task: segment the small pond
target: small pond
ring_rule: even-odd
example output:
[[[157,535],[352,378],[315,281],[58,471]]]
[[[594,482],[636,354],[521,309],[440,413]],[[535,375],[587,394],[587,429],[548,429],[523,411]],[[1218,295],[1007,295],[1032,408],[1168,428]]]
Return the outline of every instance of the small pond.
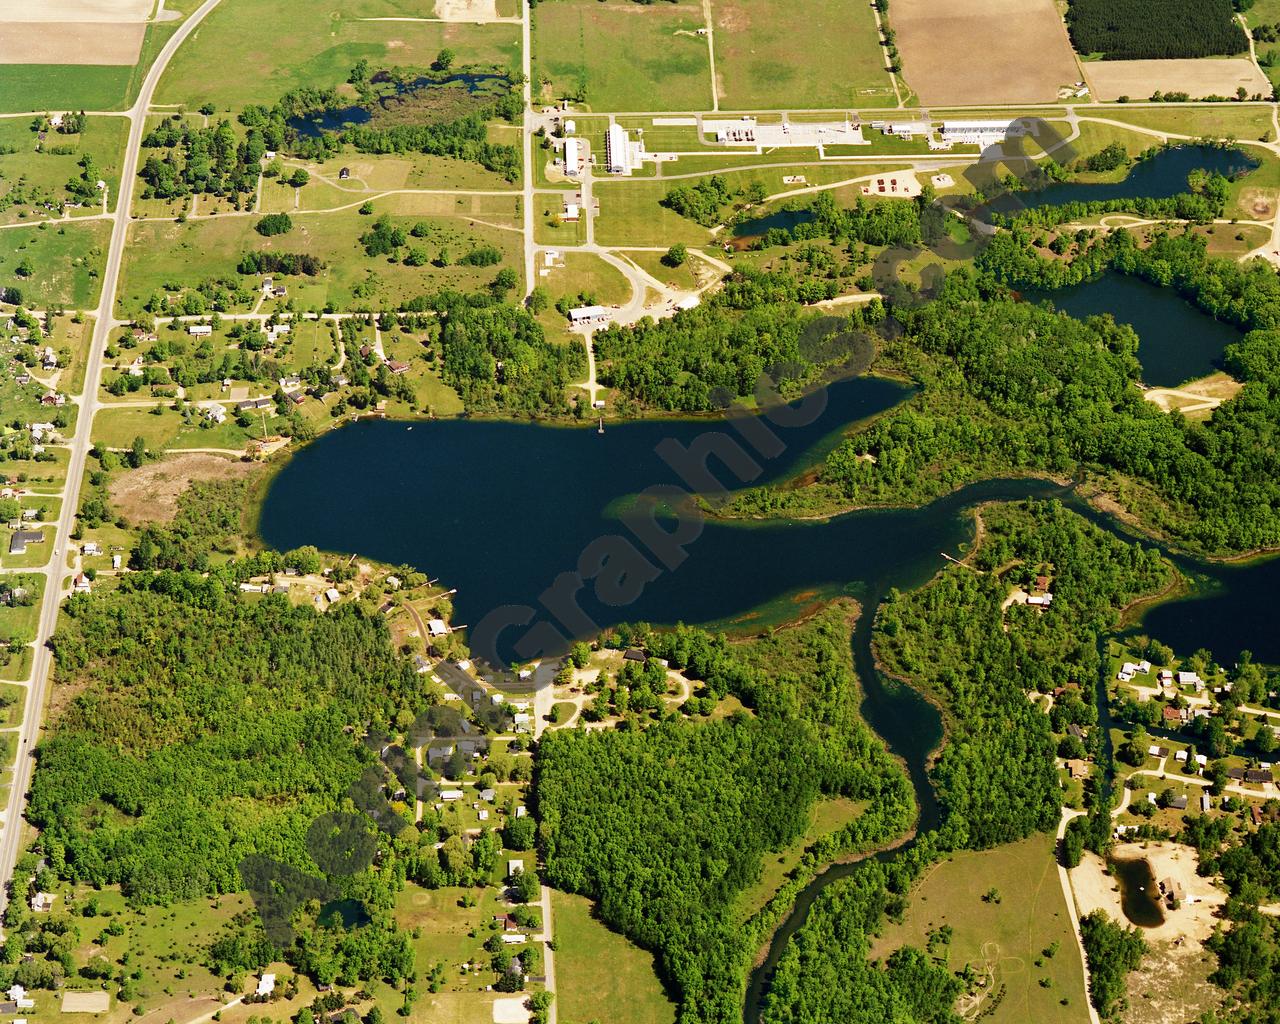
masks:
[[[490,83],[509,80],[507,75],[494,72],[459,72],[445,77],[424,76],[396,86],[394,93],[382,96],[374,104],[384,112],[427,89],[460,85],[472,94],[483,91]],[[292,117],[287,120],[287,126],[303,137],[318,137],[326,131],[335,132],[350,126],[366,124],[373,118],[373,110],[368,105],[357,104],[349,106],[318,111]]]
[[[1109,861],[1110,869],[1120,888],[1123,913],[1130,922],[1141,927],[1152,928],[1164,924],[1164,914],[1160,904],[1156,880],[1148,860],[1144,858],[1126,859],[1116,858]]]
[[[1075,286],[1049,291],[1029,291],[1022,294],[1024,298],[1032,302],[1048,301],[1061,311],[1081,319],[1110,312],[1116,321],[1132,326],[1140,338],[1138,358],[1142,365],[1144,382],[1168,388],[1221,369],[1222,354],[1226,346],[1243,338],[1239,330],[1202,312],[1170,288],[1164,288],[1130,275],[1108,272],[1096,279]]]
[[[740,222],[733,227],[732,236],[735,248],[742,249],[748,248],[750,244],[772,229],[784,229],[789,231],[797,226],[814,221],[814,215],[811,209],[780,209],[760,217]]]
[[[327,927],[341,926],[346,929],[359,928],[371,923],[372,919],[365,906],[361,901],[354,899],[344,899],[329,902],[322,906],[317,920],[320,925]]]

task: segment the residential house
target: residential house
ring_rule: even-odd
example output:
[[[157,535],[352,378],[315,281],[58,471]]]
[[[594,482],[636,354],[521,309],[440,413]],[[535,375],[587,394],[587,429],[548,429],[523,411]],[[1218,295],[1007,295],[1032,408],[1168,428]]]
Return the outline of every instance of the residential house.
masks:
[[[210,337],[212,333],[213,329],[211,325],[203,324],[193,324],[188,327],[188,334],[192,337]]]
[[[9,555],[21,555],[26,553],[28,545],[42,543],[45,539],[43,531],[25,530],[19,529],[12,534],[9,546]]]
[[[1264,784],[1273,782],[1273,774],[1271,770],[1257,769],[1247,769],[1244,774],[1244,781],[1248,783]]]
[[[275,973],[264,973],[261,977],[256,989],[256,996],[261,997],[269,996],[274,992],[276,980]]]
[[[1075,758],[1068,759],[1065,763],[1071,779],[1084,779],[1088,777],[1089,773],[1089,765],[1087,761]]]
[[[82,571],[75,576],[73,583],[73,593],[82,594],[89,594],[91,591],[91,581]]]
[[[56,899],[56,895],[45,892],[36,892],[30,899],[30,905],[33,912],[40,913],[50,912]]]
[[[82,547],[82,555],[87,556],[97,556],[101,554],[100,546],[95,542],[90,541],[85,543]]]
[[[218,403],[214,403],[205,408],[203,415],[206,420],[216,424],[221,424],[225,422],[227,417],[227,409],[222,405]]]

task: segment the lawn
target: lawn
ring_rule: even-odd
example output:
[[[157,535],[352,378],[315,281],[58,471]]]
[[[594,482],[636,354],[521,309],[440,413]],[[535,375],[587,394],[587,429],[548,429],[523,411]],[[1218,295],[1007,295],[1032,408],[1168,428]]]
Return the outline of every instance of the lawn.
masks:
[[[453,49],[456,64],[483,63],[518,68],[520,29],[510,24],[473,25],[407,21],[381,22],[366,19],[406,15],[393,0],[365,0],[322,8],[297,0],[223,0],[174,56],[157,89],[156,104],[185,104],[193,109],[208,101],[223,110],[238,110],[248,103],[273,103],[284,94],[295,89],[335,87],[345,83],[352,66],[363,58],[376,66],[428,66],[441,49]],[[408,14],[421,17],[424,11],[416,5]]]
[[[598,256],[590,253],[567,252],[561,254],[561,266],[551,269],[547,276],[539,278],[539,282],[550,294],[553,301],[565,296],[576,298],[580,293],[589,296],[595,303],[605,305],[621,305],[628,302],[632,293],[631,285],[621,272]]]
[[[257,423],[242,429],[230,417],[221,425],[206,425],[194,409],[189,420],[165,404],[158,415],[145,408],[102,409],[94,419],[93,440],[110,448],[128,448],[136,437],[142,437],[148,449],[219,448],[240,449],[259,435],[261,428]]]
[[[652,955],[637,947],[592,916],[592,904],[584,897],[554,892],[552,898],[556,956],[557,1007],[561,1024],[586,1024],[596,1021],[612,1024],[671,1024],[675,1019],[675,1005],[667,996],[655,973],[655,963]]]
[[[596,111],[709,110],[712,99],[707,40],[696,32],[705,26],[700,9],[689,5],[600,4],[597,0],[554,0],[539,5],[533,12],[533,70],[535,97],[549,102],[564,96],[577,97],[577,105]]]
[[[949,945],[938,945],[934,951],[955,972],[971,963],[980,979],[988,980],[979,1012],[998,998],[989,1017],[994,1024],[1077,1024],[1085,1016],[1086,1000],[1082,963],[1055,865],[1052,836],[1040,835],[988,851],[959,853],[932,869],[911,892],[909,907],[901,924],[889,923],[873,944],[872,957],[882,958],[905,943],[925,949],[930,932],[947,924],[953,931]],[[999,902],[983,899],[992,887],[998,891]],[[1052,957],[1044,953],[1057,944]]]
[[[13,638],[27,644],[35,639],[37,622],[39,615],[39,602],[43,592],[43,576],[36,574],[4,575],[3,581],[7,586],[25,589],[32,603],[10,606],[0,602],[0,645]]]
[[[1166,110],[1154,107],[1128,109],[1111,107],[1102,116],[1162,132],[1167,132],[1194,137],[1231,138],[1246,140],[1259,140],[1270,135],[1272,127],[1269,112],[1266,108],[1223,103],[1194,107],[1176,106]]]
[[[83,133],[64,135],[49,131],[42,144],[26,118],[0,119],[0,207],[6,198],[14,198],[14,204],[0,213],[0,223],[15,223],[27,217],[44,217],[57,215],[43,208],[45,202],[56,204],[70,198],[64,187],[70,179],[80,176],[79,160],[86,155],[91,156],[97,165],[98,178],[108,183],[110,209],[115,209],[119,191],[119,168],[127,138],[128,124],[122,117],[92,117]],[[101,203],[83,211],[91,214],[101,212]],[[15,192],[25,197],[20,202]]]
[[[423,238],[409,238],[409,248],[422,248],[433,262],[446,255],[445,265],[415,267],[366,254],[358,238],[371,229],[378,213],[385,209],[406,210],[418,196],[396,196],[374,202],[374,215],[365,216],[352,209],[336,213],[293,214],[293,231],[267,239],[254,232],[255,217],[222,217],[178,222],[158,221],[132,224],[119,305],[123,316],[135,315],[156,291],[195,287],[208,278],[236,279],[251,292],[257,290],[257,276],[237,276],[236,267],[246,251],[305,252],[324,260],[328,267],[317,276],[283,278],[298,309],[319,309],[329,305],[338,309],[398,307],[405,299],[444,288],[472,291],[491,283],[500,266],[474,267],[455,262],[478,246],[490,245],[501,251],[503,264],[516,263],[520,233],[456,217],[397,213],[392,219],[407,232],[421,221],[428,231]]]
[[[30,307],[44,309],[55,305],[73,309],[91,308],[97,304],[101,286],[100,277],[110,233],[110,222],[100,220],[82,223],[45,224],[8,228],[0,232],[0,279],[10,282],[19,289],[24,303]]]
[[[775,109],[789,107],[874,107],[895,105],[896,101],[870,5],[862,0],[712,0],[716,69],[722,109]]]
[[[600,212],[595,223],[595,237],[598,244],[609,245],[668,246],[679,241],[700,245],[709,239],[708,229],[660,205],[660,201],[673,186],[661,181],[633,181],[629,182],[604,182],[595,184],[594,195],[600,205]]]

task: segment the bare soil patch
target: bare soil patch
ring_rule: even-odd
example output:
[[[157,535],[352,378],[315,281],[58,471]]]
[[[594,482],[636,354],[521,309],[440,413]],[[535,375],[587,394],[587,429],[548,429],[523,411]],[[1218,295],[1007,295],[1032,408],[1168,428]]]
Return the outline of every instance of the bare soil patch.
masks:
[[[1234,97],[1238,88],[1243,85],[1250,96],[1256,93],[1270,94],[1271,85],[1253,63],[1245,58],[1202,58],[1187,59],[1116,61],[1091,61],[1084,64],[1086,79],[1095,98],[1106,101],[1128,96],[1135,100],[1148,98],[1157,91],[1188,93],[1193,99],[1214,95]]]
[[[64,992],[61,1010],[65,1013],[106,1013],[110,1008],[110,993],[103,991],[95,992]]]
[[[952,105],[1050,102],[1057,99],[1059,89],[1081,79],[1063,22],[1052,0],[895,0],[889,18],[902,56],[905,80],[924,104]]]
[[[73,23],[55,26],[45,22],[0,22],[0,64],[131,65],[137,63],[146,28],[145,23]]]
[[[153,5],[153,0],[39,0],[38,4],[27,0],[0,0],[0,22],[33,22],[38,21],[63,24],[70,22],[103,23],[120,23],[143,22],[149,18]]]
[[[110,484],[109,495],[112,507],[131,524],[139,525],[150,524],[161,525],[171,522],[176,514],[178,499],[192,482],[243,478],[260,471],[261,465],[242,462],[207,453],[187,453],[164,458],[122,475]]]
[[[499,17],[495,0],[435,0],[435,16],[446,21],[475,23],[495,20]]]

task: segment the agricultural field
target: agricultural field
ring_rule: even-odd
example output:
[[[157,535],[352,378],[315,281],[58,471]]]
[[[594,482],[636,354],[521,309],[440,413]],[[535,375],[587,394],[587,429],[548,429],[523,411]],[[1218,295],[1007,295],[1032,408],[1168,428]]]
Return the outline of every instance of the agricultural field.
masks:
[[[1089,61],[1083,63],[1084,76],[1095,99],[1111,101],[1126,97],[1136,100],[1146,99],[1158,92],[1186,93],[1193,99],[1209,97],[1235,97],[1240,89],[1244,88],[1246,96],[1270,95],[1271,85],[1248,58],[1190,58],[1184,59]]]
[[[352,67],[362,58],[376,65],[426,68],[442,49],[452,49],[457,66],[476,63],[519,68],[519,27],[508,24],[469,25],[419,21],[380,21],[371,19],[405,17],[405,11],[392,0],[358,0],[339,9],[321,11],[298,0],[223,0],[173,58],[157,90],[156,104],[184,104],[192,109],[209,102],[221,110],[235,111],[250,103],[272,104],[283,94],[296,89],[336,87],[345,83]],[[261,31],[245,32],[245,24],[259,25]],[[409,15],[422,17],[421,7],[414,6]],[[224,59],[233,52],[236,60]]]
[[[674,1024],[676,1006],[666,995],[656,975],[654,957],[607,927],[594,916],[591,902],[584,897],[556,892],[552,899],[554,928],[556,936],[556,964],[559,1018],[565,1024],[590,1024],[595,1021],[607,1021],[611,1024]]]
[[[1111,108],[1106,113],[1107,119],[1122,122],[1157,132],[1201,138],[1231,138],[1241,140],[1262,140],[1272,133],[1270,111],[1265,107],[1228,104],[1213,104],[1194,107],[1175,107]]]
[[[717,85],[721,109],[835,108],[893,106],[896,101],[871,6],[863,0],[712,0]]]
[[[153,0],[127,0],[110,6],[91,0],[57,0],[36,4],[5,0],[0,10],[0,88],[0,113],[39,110],[121,110],[132,102],[150,66],[169,37],[180,25],[185,15],[167,4],[161,20],[145,22],[152,14]]]
[[[237,268],[246,252],[304,253],[324,261],[327,267],[315,276],[281,277],[289,289],[289,300],[296,308],[319,310],[329,306],[340,310],[395,307],[408,298],[443,288],[474,290],[488,286],[500,266],[512,263],[520,241],[518,233],[476,219],[413,213],[414,197],[404,196],[372,202],[373,213],[364,216],[354,208],[332,213],[294,214],[290,232],[266,239],[255,231],[256,216],[222,216],[185,222],[155,221],[133,224],[123,275],[120,308],[123,316],[136,315],[152,296],[196,287],[209,278],[227,279],[254,301],[262,274],[238,275]],[[374,229],[383,211],[406,236],[394,259],[386,255],[370,256],[360,240]],[[497,251],[498,263],[474,266],[459,262],[481,247]],[[424,262],[416,266],[404,262],[414,251],[421,251]]]
[[[950,943],[933,942],[930,952],[955,972],[971,964],[982,984],[973,998],[962,997],[970,1016],[989,1008],[992,1024],[1021,1024],[1031,1020],[1047,1024],[1078,1024],[1085,1014],[1086,998],[1080,951],[1073,934],[1069,908],[1063,896],[1053,852],[1053,836],[1039,835],[988,851],[959,853],[930,870],[911,892],[908,909],[901,923],[889,923],[872,947],[872,958],[882,958],[906,943],[924,949],[930,946],[930,935],[945,927],[951,928]],[[997,898],[987,898],[993,888]]]
[[[903,63],[903,78],[924,104],[1044,103],[1057,99],[1059,89],[1081,79],[1076,59],[1053,0],[954,0],[943,12],[933,0],[894,0],[889,15]]]
[[[127,139],[128,125],[124,119],[112,117],[89,117],[84,132],[67,134],[51,129],[43,119],[0,119],[0,224],[16,223],[31,217],[45,218],[59,215],[63,203],[79,202],[66,188],[68,182],[82,177],[81,159],[92,160],[93,179],[107,182],[108,212],[115,209],[119,193],[119,169]],[[69,211],[72,215],[101,213],[102,205],[100,200]]]
[[[711,108],[711,76],[707,41],[697,30],[706,27],[700,9],[687,5],[637,5],[629,3],[600,3],[596,0],[548,0],[533,11],[533,63],[535,98],[548,103],[567,96],[575,98],[575,106],[602,111],[702,110]]]
[[[0,232],[0,279],[11,281],[27,307],[42,309],[58,306],[71,309],[85,309],[97,305],[101,284],[100,279],[110,232],[110,223],[104,220],[81,222],[62,222],[7,228]]]

